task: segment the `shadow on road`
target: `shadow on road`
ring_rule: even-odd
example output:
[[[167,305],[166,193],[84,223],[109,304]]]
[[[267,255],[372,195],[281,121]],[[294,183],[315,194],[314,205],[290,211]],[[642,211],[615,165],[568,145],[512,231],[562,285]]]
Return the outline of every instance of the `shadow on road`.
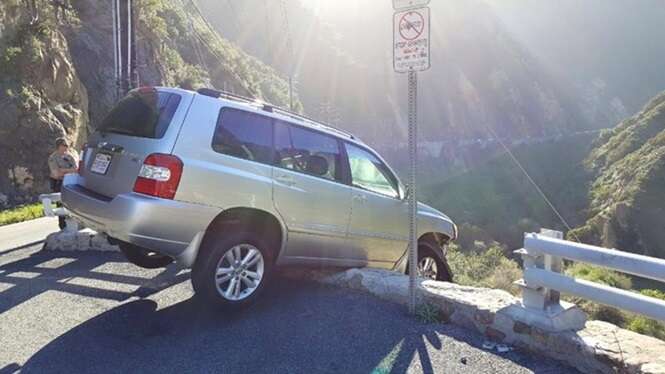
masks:
[[[5,312],[18,305],[45,292],[53,290],[84,296],[107,299],[118,301],[123,301],[135,296],[145,297],[188,279],[190,274],[178,274],[179,268],[172,266],[164,269],[156,276],[151,279],[110,273],[94,270],[98,267],[111,262],[126,262],[122,255],[114,253],[81,252],[40,251],[28,257],[0,266],[0,282],[10,286],[0,293],[0,314]],[[139,286],[134,292],[124,292],[119,290],[105,289],[87,285],[68,283],[72,278],[79,278],[92,281],[100,281],[115,282],[127,285]],[[65,260],[61,266],[53,267],[43,266],[54,260]]]
[[[0,294],[0,313],[51,289],[81,295],[118,301],[120,305],[80,324],[51,341],[37,352],[21,367],[14,363],[1,369],[2,374],[20,369],[21,373],[116,373],[139,372],[292,373],[405,373],[409,369],[427,373],[439,373],[442,367],[457,372],[488,370],[481,362],[492,356],[476,351],[478,365],[465,367],[459,360],[472,349],[457,341],[463,341],[478,349],[483,339],[452,325],[418,323],[406,314],[405,308],[352,291],[323,286],[307,281],[278,276],[252,307],[236,313],[213,312],[191,295],[191,288],[171,287],[189,279],[189,273],[179,273],[177,268],[169,267],[150,279],[97,271],[97,267],[109,262],[123,262],[120,254],[40,252],[29,257],[0,267],[0,282],[14,285]],[[65,283],[70,277],[75,277],[142,286],[132,293]],[[534,360],[524,360],[525,355],[501,356],[526,367],[533,365]],[[182,296],[190,298],[158,310],[158,302],[147,298],[157,298],[163,306],[165,299],[183,300]],[[65,259],[65,263],[54,269],[43,268],[44,263]],[[33,274],[31,278],[22,277],[21,272]]]
[[[338,291],[312,284],[279,278],[252,308],[237,313],[222,313],[209,311],[195,297],[157,311],[157,303],[151,300],[139,300],[126,303],[87,321],[54,340],[31,358],[22,368],[22,373],[59,372],[134,372],[155,371],[166,372],[283,373],[361,373],[406,372],[417,351],[424,373],[434,373],[424,341],[439,349],[443,348],[434,326],[414,328],[414,321],[405,316],[401,308],[373,300],[363,295],[344,296]]]

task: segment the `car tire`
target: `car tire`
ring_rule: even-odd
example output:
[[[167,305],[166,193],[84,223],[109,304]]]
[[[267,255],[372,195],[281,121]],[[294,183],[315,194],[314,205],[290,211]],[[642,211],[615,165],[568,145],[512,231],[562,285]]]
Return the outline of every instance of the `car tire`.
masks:
[[[214,238],[205,242],[193,267],[191,278],[196,297],[214,309],[230,310],[242,308],[252,303],[259,297],[270,277],[272,268],[272,254],[266,242],[254,233],[248,232],[242,232],[219,238]]]
[[[121,251],[125,256],[129,262],[137,266],[148,269],[153,269],[166,267],[168,265],[173,262],[173,258],[163,255],[129,243],[119,242],[118,245]]]
[[[452,282],[452,275],[448,264],[443,260],[440,257],[430,243],[419,243],[418,260],[418,274],[422,277],[428,279],[440,281]]]

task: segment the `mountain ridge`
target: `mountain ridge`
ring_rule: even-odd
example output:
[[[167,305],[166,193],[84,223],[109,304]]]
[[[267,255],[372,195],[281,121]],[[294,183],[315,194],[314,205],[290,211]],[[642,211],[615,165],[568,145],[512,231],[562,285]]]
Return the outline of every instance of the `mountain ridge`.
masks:
[[[575,236],[586,242],[657,257],[665,258],[665,207],[663,203],[665,199],[665,91],[648,102],[641,111],[604,134],[596,141],[595,146],[586,161],[587,168],[593,171],[595,178],[589,194],[590,201],[587,222],[571,232],[569,236]]]

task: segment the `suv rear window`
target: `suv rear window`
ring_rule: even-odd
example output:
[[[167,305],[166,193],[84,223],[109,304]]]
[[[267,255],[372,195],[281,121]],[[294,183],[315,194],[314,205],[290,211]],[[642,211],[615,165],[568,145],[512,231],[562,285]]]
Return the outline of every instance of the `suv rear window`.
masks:
[[[147,91],[143,90],[141,91],[132,91],[118,103],[101,124],[99,131],[148,138],[159,138],[163,137],[179,105],[181,98],[179,94],[164,92],[160,92],[155,90]]]

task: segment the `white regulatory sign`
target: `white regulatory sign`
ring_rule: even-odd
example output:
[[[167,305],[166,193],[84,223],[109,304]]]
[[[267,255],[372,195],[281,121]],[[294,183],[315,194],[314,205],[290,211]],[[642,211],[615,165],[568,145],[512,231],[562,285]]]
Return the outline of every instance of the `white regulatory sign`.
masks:
[[[394,31],[393,61],[394,69],[397,73],[402,73],[410,71],[421,71],[429,69],[430,65],[430,11],[428,7],[413,9],[396,12],[393,17]]]
[[[406,8],[421,7],[426,5],[429,4],[430,0],[393,0],[393,6],[395,10],[401,10]]]

